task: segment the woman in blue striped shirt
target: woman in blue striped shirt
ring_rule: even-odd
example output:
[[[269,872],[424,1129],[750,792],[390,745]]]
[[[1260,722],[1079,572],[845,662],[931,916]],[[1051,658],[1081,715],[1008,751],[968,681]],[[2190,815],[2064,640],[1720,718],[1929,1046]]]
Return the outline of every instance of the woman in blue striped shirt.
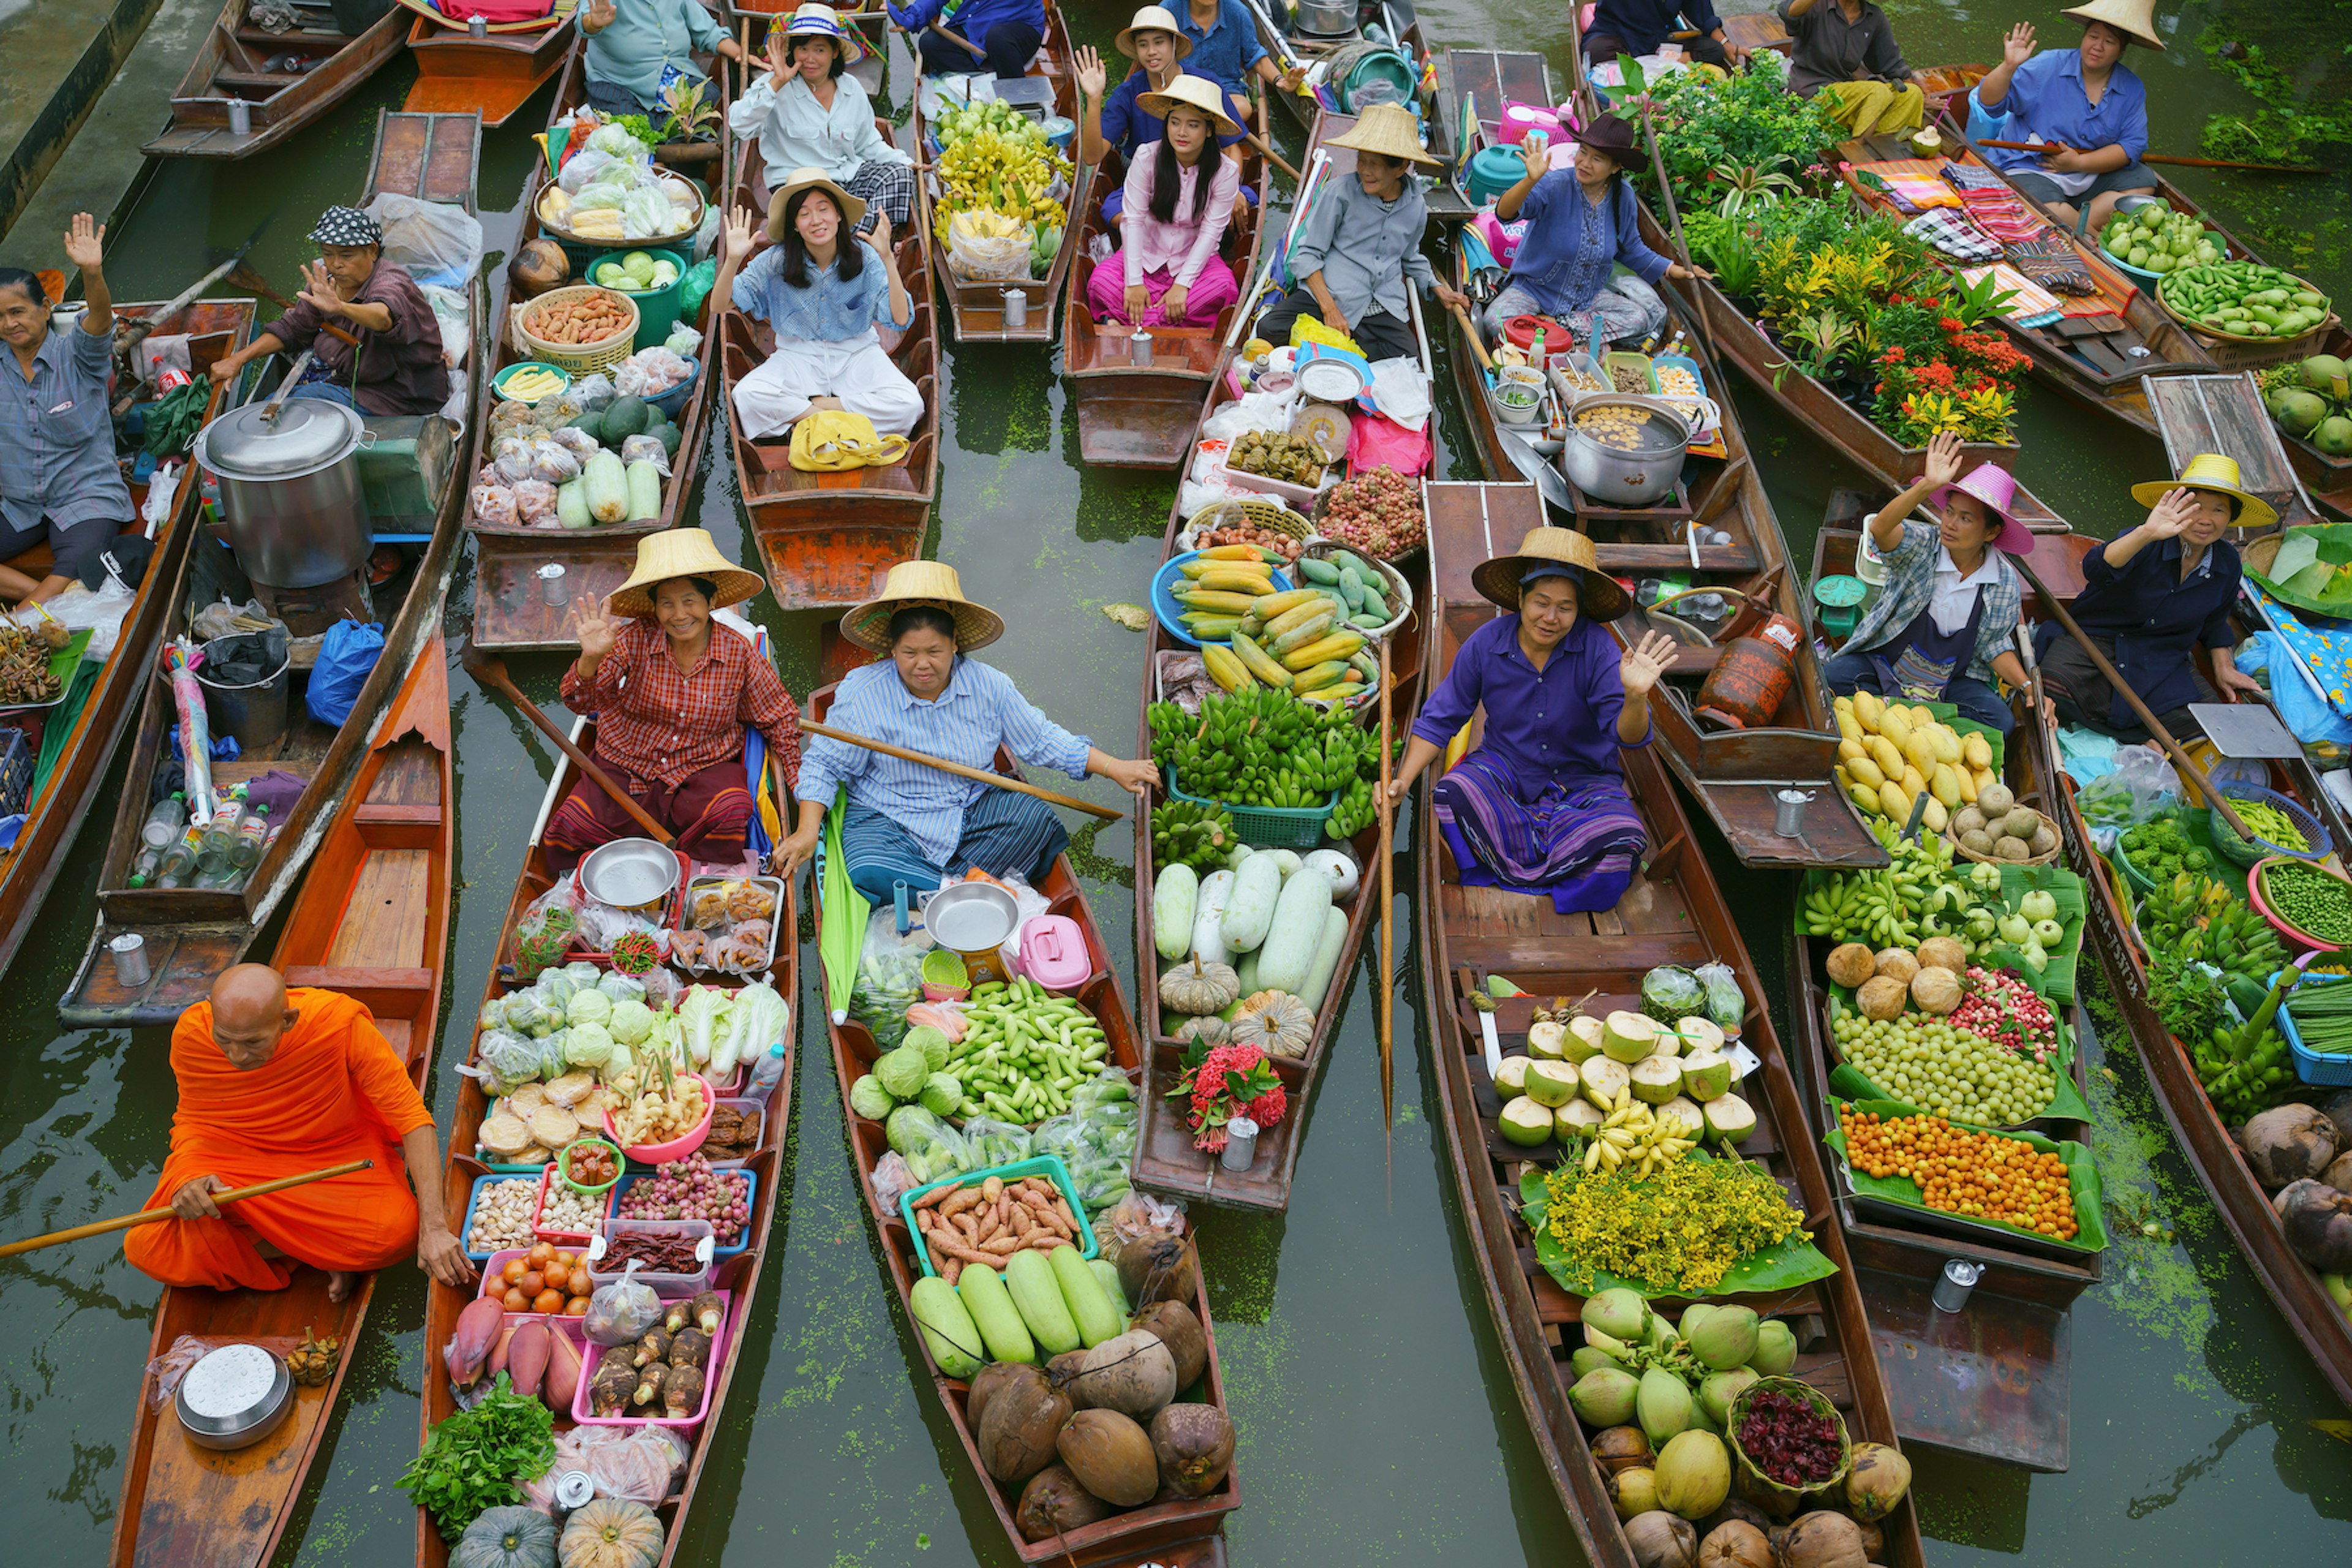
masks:
[[[1002,617],[965,598],[953,568],[919,560],[892,566],[881,595],[850,610],[841,621],[844,638],[885,658],[845,676],[825,719],[830,726],[983,771],[992,769],[1000,744],[1025,763],[1059,769],[1074,779],[1102,773],[1144,799],[1160,776],[1150,761],[1120,761],[1053,722],[1022,696],[1008,677],[968,656],[1003,636]],[[848,791],[842,851],[852,882],[877,903],[892,900],[897,881],[927,891],[974,867],[994,877],[1017,873],[1038,885],[1067,845],[1067,834],[1045,802],[840,742],[818,738],[805,749],[794,791],[800,801],[797,829],[781,848],[793,868],[811,857],[838,788]]]

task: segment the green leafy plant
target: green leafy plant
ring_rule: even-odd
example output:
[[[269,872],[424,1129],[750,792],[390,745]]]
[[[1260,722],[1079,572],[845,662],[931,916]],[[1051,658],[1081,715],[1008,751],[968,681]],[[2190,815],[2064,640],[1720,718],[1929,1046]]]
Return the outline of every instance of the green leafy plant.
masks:
[[[1699,212],[1690,216],[1685,222],[1685,236],[1693,253],[1715,276],[1717,286],[1733,300],[1752,299],[1761,275],[1756,248],[1745,225],[1715,213]]]
[[[1796,193],[1800,188],[1796,181],[1786,174],[1752,166],[1741,167],[1722,164],[1710,172],[1711,178],[1721,183],[1725,188],[1716,210],[1725,217],[1738,217],[1745,208],[1771,205],[1784,193]]]
[[[719,111],[707,82],[674,82],[662,95],[661,106],[668,116],[658,139],[664,142],[712,140]]]
[[[1819,377],[1828,375],[1833,365],[1858,342],[1855,322],[1826,305],[1818,310],[1795,316],[1787,322],[1780,339],[1782,346],[1807,374]]]
[[[521,1482],[542,1476],[555,1460],[551,1414],[542,1402],[517,1394],[502,1371],[488,1393],[470,1410],[461,1410],[433,1427],[424,1447],[395,1482],[431,1514],[444,1540],[455,1542],[487,1508],[522,1501]]]
[[[1965,327],[1973,327],[1989,318],[2000,315],[2017,297],[2015,290],[2000,289],[1994,270],[1988,268],[1972,282],[1968,282],[1958,288],[1949,304],[1949,313]]]

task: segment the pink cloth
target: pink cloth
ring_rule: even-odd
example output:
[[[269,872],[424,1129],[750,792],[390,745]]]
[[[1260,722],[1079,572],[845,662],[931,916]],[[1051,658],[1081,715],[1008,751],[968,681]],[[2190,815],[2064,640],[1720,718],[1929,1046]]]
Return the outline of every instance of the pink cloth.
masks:
[[[1150,145],[1139,148],[1125,180],[1120,237],[1128,283],[1142,282],[1148,274],[1167,268],[1177,280],[1192,287],[1216,256],[1239,189],[1240,173],[1236,160],[1221,155],[1213,144],[1203,149],[1203,160],[1214,164],[1208,201],[1197,226],[1190,221],[1200,165],[1180,166],[1180,184],[1171,223],[1159,224],[1150,214],[1160,149]]]
[[[1141,325],[1147,328],[1171,325],[1204,326],[1213,323],[1221,310],[1239,299],[1240,289],[1229,266],[1222,258],[1212,256],[1191,288],[1182,322],[1168,323],[1160,308],[1161,298],[1173,284],[1172,273],[1164,265],[1147,275],[1143,281],[1150,302]],[[1089,309],[1097,321],[1125,321],[1125,269],[1115,256],[1094,266],[1087,289]]]

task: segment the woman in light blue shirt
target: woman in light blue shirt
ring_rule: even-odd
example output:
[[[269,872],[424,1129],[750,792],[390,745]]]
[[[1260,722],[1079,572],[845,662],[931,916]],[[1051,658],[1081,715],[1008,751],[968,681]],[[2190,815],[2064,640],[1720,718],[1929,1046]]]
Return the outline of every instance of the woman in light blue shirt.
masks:
[[[813,2],[798,6],[786,27],[768,34],[767,72],[757,75],[729,110],[730,125],[739,137],[758,139],[767,184],[778,187],[799,167],[819,167],[848,193],[868,203],[867,228],[877,211],[902,230],[912,219],[915,187],[911,159],[887,140],[877,126],[871,100],[862,85],[845,70],[864,57],[863,46],[825,5]]]
[[[811,409],[844,409],[866,416],[880,435],[906,435],[925,411],[920,394],[882,348],[877,327],[884,324],[901,333],[913,322],[912,299],[898,275],[887,220],[878,216],[859,247],[844,237],[867,210],[816,168],[803,168],[772,195],[764,234],[770,243],[754,257],[751,213],[740,205],[729,214],[713,293],[744,314],[769,323],[774,343],[765,363],[736,384],[733,395],[738,426],[751,440],[780,435]]]
[[[2034,153],[1990,149],[1986,155],[2019,190],[2068,226],[2074,226],[2087,203],[2087,229],[2095,232],[2108,222],[2122,195],[2156,190],[2158,179],[2138,162],[2148,145],[2145,85],[2120,62],[2131,42],[2163,48],[2152,29],[2150,0],[2096,0],[2062,13],[2085,23],[2079,48],[2035,54],[2034,28],[2021,23],[2004,37],[2002,61],[1983,78],[1972,92],[1972,108],[2016,121],[2016,139],[2049,142],[2052,150]]]
[[[707,74],[696,61],[696,54],[717,54],[743,63],[744,50],[710,11],[696,0],[590,0],[577,10],[579,29],[584,37],[585,94],[589,106],[604,115],[644,114],[654,120],[657,131],[667,111],[661,107],[665,89],[676,82],[707,83]]]

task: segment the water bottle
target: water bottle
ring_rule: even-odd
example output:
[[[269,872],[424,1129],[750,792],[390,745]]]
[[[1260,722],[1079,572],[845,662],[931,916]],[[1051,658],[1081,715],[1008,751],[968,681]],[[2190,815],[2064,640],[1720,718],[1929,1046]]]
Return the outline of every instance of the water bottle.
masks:
[[[268,808],[267,804],[257,804],[245,813],[237,826],[236,837],[228,853],[229,864],[242,870],[249,871],[262,857],[270,831],[267,819]]]
[[[748,1099],[762,1099],[770,1095],[782,1081],[786,1067],[783,1043],[779,1041],[772,1044],[765,1054],[757,1058],[752,1067],[745,1094]]]
[[[158,887],[184,887],[194,872],[198,860],[203,830],[191,825],[163,853],[159,868]]]
[[[184,794],[176,792],[154,805],[141,830],[143,843],[159,856],[180,834],[187,819],[187,811]]]
[[[230,853],[236,840],[237,830],[245,814],[242,804],[233,799],[226,799],[220,803],[210,823],[203,830],[198,859],[199,868],[207,875],[216,874],[228,865]]]
[[[135,861],[127,884],[130,888],[143,888],[153,883],[160,871],[163,852],[151,844],[143,847]]]

